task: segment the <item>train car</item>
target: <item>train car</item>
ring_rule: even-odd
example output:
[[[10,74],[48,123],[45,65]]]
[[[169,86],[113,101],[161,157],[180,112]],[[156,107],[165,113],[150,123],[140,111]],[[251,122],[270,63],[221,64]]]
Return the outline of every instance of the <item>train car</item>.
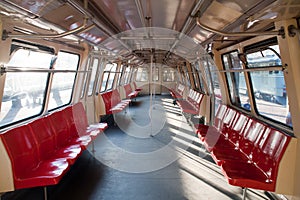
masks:
[[[298,141],[300,126],[297,122],[300,117],[300,27],[300,0],[294,0],[68,0],[1,0],[0,5],[0,195],[1,200],[34,199],[203,199],[263,199],[300,200],[300,145]]]

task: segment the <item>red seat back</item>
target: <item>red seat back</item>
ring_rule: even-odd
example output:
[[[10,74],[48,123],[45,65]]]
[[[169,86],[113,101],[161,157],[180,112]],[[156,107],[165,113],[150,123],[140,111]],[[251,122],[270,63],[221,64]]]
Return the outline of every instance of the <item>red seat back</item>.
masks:
[[[63,147],[67,145],[71,137],[70,135],[69,126],[66,119],[65,120],[65,115],[63,114],[63,110],[61,110],[53,113],[48,116],[50,124],[50,125],[52,128],[55,135],[56,141],[56,145],[59,147]]]
[[[47,117],[45,118],[40,118],[28,124],[33,132],[34,135],[36,139],[38,147],[40,159],[43,160],[44,160],[50,157],[49,156],[53,155],[53,151],[56,149],[55,136],[53,131],[51,127],[46,123],[47,119]]]
[[[26,170],[26,169],[30,169],[34,168],[38,165],[39,161],[38,148],[34,136],[30,127],[26,125],[21,126],[8,131],[2,134],[1,137],[11,161],[12,166],[15,180],[16,180],[22,176]]]
[[[276,180],[277,173],[280,161],[290,140],[290,136],[288,136],[281,132],[272,128],[268,127],[265,131],[259,142],[258,146],[255,150],[253,154],[253,160],[260,169],[265,172],[267,176],[269,176],[270,181],[272,181]]]

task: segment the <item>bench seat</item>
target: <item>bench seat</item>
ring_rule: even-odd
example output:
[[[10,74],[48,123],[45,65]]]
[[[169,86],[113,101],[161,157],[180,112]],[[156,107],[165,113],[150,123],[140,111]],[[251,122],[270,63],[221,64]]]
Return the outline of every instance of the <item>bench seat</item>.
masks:
[[[101,95],[105,105],[105,113],[106,115],[113,114],[121,112],[128,106],[131,101],[132,100],[121,100],[120,95],[117,89],[114,89],[114,90],[103,93]]]
[[[137,97],[141,90],[133,90],[130,84],[125,84],[127,85],[124,85],[125,92],[126,94],[126,98],[129,99],[133,99]]]
[[[229,184],[246,188],[251,188],[275,192],[280,162],[292,137],[277,129],[254,118],[252,118],[243,113],[225,105],[220,105],[217,111],[213,126],[198,124],[195,125],[195,130],[207,150],[210,151],[211,155],[214,160],[221,168],[223,173]]]
[[[198,92],[191,89],[190,90],[188,97],[185,99],[177,99],[177,102],[179,106],[182,110],[182,112],[183,112],[195,115],[199,114],[200,109],[200,105],[202,100],[204,96],[204,95]]]
[[[39,149],[35,139],[34,135],[31,129],[27,124],[22,126],[18,127],[1,134],[1,138],[4,144],[11,161],[13,172],[14,183],[14,187],[18,189],[39,186],[43,186],[57,184],[70,167],[66,158],[61,158],[60,154],[57,158],[50,158],[45,157],[39,153]]]
[[[12,179],[7,181],[10,183],[0,183],[0,190],[3,192],[4,190],[1,186],[6,184],[13,185],[13,189],[19,189],[26,188],[52,185],[57,184],[86,148],[96,137],[96,136],[107,128],[107,123],[100,123],[89,126],[87,122],[87,117],[81,102],[73,105],[65,107],[46,116],[35,119],[29,123],[11,129],[6,131],[0,135],[0,142],[3,146],[6,152],[1,152],[8,155],[8,160],[5,160],[0,163],[0,167],[5,166],[5,168],[11,169]]]

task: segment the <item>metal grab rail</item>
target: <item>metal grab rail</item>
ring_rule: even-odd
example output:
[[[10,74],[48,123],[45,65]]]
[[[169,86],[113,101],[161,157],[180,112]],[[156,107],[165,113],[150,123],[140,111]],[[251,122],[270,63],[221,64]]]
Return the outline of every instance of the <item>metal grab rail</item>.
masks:
[[[248,32],[225,32],[218,30],[215,29],[203,24],[198,16],[197,21],[197,25],[201,28],[207,31],[220,35],[230,37],[241,37],[252,36],[269,35],[280,36],[284,37],[285,33],[283,28],[279,29],[281,30],[271,31],[266,31]]]

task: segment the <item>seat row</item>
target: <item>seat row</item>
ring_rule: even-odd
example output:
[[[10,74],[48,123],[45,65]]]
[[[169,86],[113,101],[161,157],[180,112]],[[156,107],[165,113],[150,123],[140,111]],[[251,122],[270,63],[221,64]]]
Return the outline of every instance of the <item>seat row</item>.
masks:
[[[0,192],[10,191],[23,188],[52,185],[57,184],[72,165],[86,148],[96,137],[96,136],[107,128],[107,123],[101,123],[88,126],[87,117],[81,102],[74,105],[69,106],[43,117],[41,117],[27,124],[8,130],[0,135],[0,140],[1,158],[7,159],[1,159],[0,168],[7,173],[1,175],[5,176],[1,179],[0,188]]]
[[[127,84],[125,85],[124,86],[125,93],[126,95],[126,99],[135,99],[138,95],[140,93],[141,89],[137,88],[138,89],[133,90],[131,84]]]
[[[183,99],[184,94],[185,86],[179,83],[177,86],[178,87],[172,88],[170,88],[169,91],[172,97],[176,100]]]
[[[103,100],[105,108],[105,115],[114,114],[122,111],[128,106],[131,101],[130,99],[126,99],[122,100],[119,91],[116,89],[109,91],[101,94],[101,97]]]
[[[177,101],[178,104],[181,108],[183,112],[196,115],[199,114],[199,113],[201,102],[204,96],[204,94],[198,92],[193,90],[194,89],[190,89],[188,96],[186,99],[181,99]]]
[[[203,141],[207,150],[211,152],[211,155],[216,163],[220,166],[224,175],[230,184],[246,188],[252,188],[270,191],[275,191],[280,190],[279,185],[285,185],[279,182],[283,181],[280,177],[286,176],[288,172],[282,167],[280,167],[283,155],[285,154],[290,142],[293,138],[285,133],[246,115],[241,112],[229,107],[225,105],[220,105],[215,118],[213,126],[200,125],[196,125],[196,132],[201,140]]]

